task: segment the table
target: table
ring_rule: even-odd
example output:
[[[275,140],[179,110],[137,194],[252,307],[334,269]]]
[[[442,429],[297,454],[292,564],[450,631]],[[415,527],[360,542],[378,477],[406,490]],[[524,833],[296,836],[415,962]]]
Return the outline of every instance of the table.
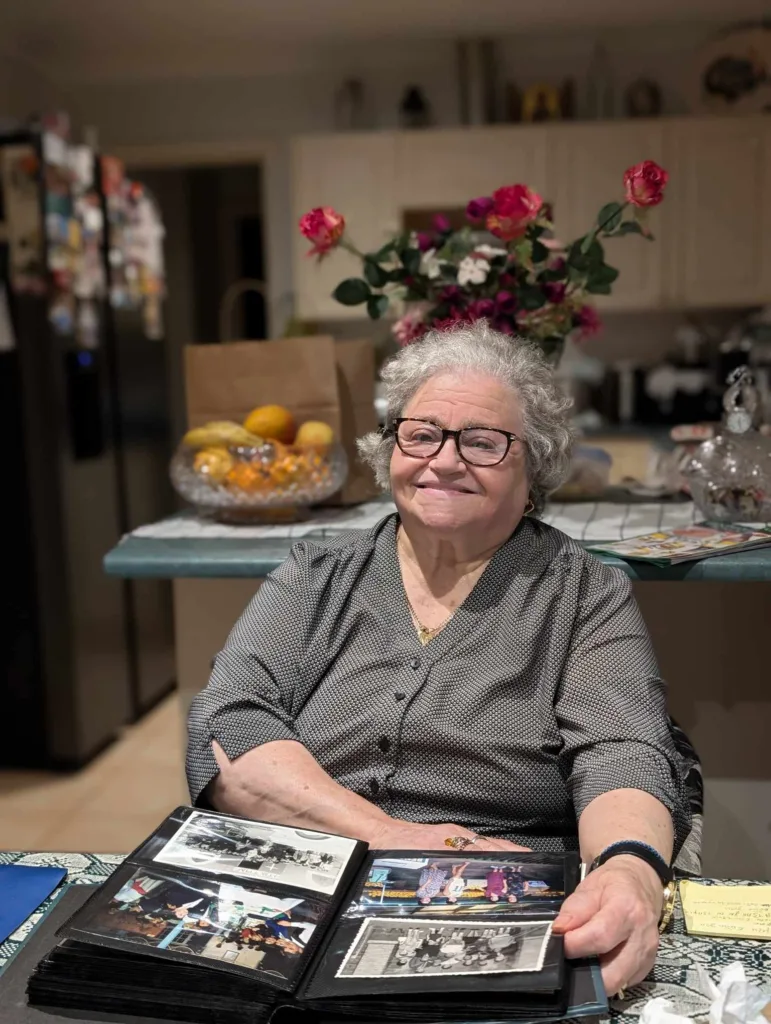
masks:
[[[650,979],[628,990],[624,1001],[613,1000],[609,1018],[620,1024],[635,1024],[643,1006],[649,998],[660,996],[670,999],[680,1014],[703,1017],[708,1002],[696,989],[696,965],[706,968],[717,982],[721,968],[736,960],[742,961],[748,979],[758,984],[771,980],[771,943],[749,940],[721,940],[690,937],[685,934],[681,908],[678,900],[670,929],[662,938],[657,962]],[[78,884],[101,883],[123,861],[122,856],[87,853],[0,853],[0,863],[11,863],[60,866],[69,868],[68,882]],[[0,949],[0,974],[10,959],[22,946],[36,924],[62,891],[61,886],[45,903]],[[724,884],[741,885],[761,884],[757,882],[732,881]],[[716,880],[709,879],[705,884],[716,884]]]

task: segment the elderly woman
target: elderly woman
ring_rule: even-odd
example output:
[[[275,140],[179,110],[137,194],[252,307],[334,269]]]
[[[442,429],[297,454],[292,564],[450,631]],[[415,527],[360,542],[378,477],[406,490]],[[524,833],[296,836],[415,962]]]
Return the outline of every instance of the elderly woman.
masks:
[[[571,440],[565,401],[536,349],[479,324],[433,333],[401,352],[383,371],[388,407],[387,430],[363,438],[359,448],[398,508],[372,529],[323,542],[300,541],[282,566],[268,576],[216,659],[209,686],[192,703],[187,771],[193,800],[235,814],[355,836],[380,849],[560,850],[577,848],[592,869],[556,920],[569,956],[600,955],[609,992],[642,979],[654,961],[668,865],[688,830],[689,812],[666,714],[664,687],[627,578],[588,555],[576,542],[537,520],[547,494],[566,477]]]

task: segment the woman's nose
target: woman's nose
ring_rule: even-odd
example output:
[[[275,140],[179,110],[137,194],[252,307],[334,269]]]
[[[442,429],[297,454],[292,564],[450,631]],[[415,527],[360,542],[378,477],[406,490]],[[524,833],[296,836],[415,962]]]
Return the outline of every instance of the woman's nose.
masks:
[[[431,462],[432,468],[448,472],[465,470],[465,464],[460,456],[455,443],[453,439],[448,437],[438,453],[432,457]]]

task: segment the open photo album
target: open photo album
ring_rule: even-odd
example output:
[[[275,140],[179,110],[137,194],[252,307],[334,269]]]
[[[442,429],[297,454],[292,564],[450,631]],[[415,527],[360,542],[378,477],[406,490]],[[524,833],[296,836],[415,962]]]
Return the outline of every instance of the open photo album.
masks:
[[[562,939],[551,930],[563,900],[579,882],[578,854],[438,852],[370,850],[365,843],[343,837],[180,806],[95,892],[57,933],[58,944],[38,965],[28,985],[31,1004],[186,1021],[259,1022],[302,1016],[307,1019],[486,1020],[543,1021],[601,1013],[608,1008],[597,963],[565,961]]]

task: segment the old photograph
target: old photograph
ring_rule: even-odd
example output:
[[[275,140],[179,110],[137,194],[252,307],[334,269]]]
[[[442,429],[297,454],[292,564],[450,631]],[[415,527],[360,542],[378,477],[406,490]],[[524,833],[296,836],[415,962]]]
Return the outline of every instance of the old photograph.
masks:
[[[324,905],[311,899],[282,899],[256,890],[179,873],[175,879],[143,869],[135,872],[114,894],[108,904],[95,907],[83,927],[89,932],[142,946],[237,964],[288,982],[297,975],[303,955],[325,910]]]
[[[484,973],[533,972],[541,969],[551,931],[551,922],[492,923],[431,920],[411,921],[389,918],[368,918],[362,924],[337,973],[337,977],[366,978],[467,975]]]
[[[362,888],[345,915],[349,917],[374,916],[381,914],[418,917],[507,916],[520,917],[557,911],[564,897],[564,870],[562,865],[522,861],[515,858],[471,859],[458,855],[435,854],[430,857],[408,858],[379,858],[374,861]]]
[[[154,861],[170,865],[222,873],[294,886],[327,895],[334,893],[355,846],[355,841],[312,831],[250,821],[245,819],[230,819],[195,811],[155,857]]]

